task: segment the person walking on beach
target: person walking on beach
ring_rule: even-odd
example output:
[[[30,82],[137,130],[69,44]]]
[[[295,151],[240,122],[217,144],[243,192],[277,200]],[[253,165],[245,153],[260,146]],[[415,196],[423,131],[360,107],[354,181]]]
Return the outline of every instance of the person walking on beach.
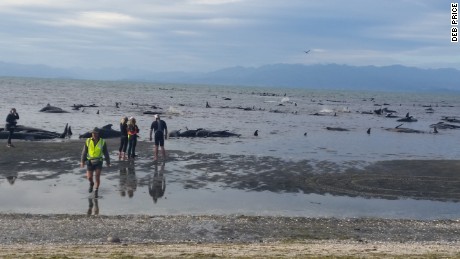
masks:
[[[160,146],[161,148],[163,159],[166,159],[166,154],[164,146],[164,142],[167,137],[168,132],[167,129],[167,125],[165,121],[161,120],[159,115],[157,114],[153,117],[155,117],[155,121],[152,122],[150,132],[150,141],[152,141],[152,131],[154,131],[154,160],[158,160],[158,147]]]
[[[9,131],[9,133],[7,143],[7,147],[14,147],[11,142],[12,137],[17,124],[17,120],[19,119],[19,116],[15,108],[12,108],[7,116],[6,121],[5,130]]]
[[[119,155],[119,159],[126,159],[126,153],[128,142],[128,131],[127,127],[128,117],[123,117],[120,122],[120,127],[121,135],[120,140]]]
[[[95,172],[96,184],[95,188],[94,197],[98,198],[98,191],[100,184],[100,177],[102,169],[103,161],[103,155],[106,161],[106,164],[109,168],[110,164],[110,159],[106,143],[104,139],[100,138],[100,131],[98,128],[94,128],[92,132],[92,137],[87,139],[83,148],[81,159],[81,167],[83,168],[86,162],[87,168],[86,176],[89,181],[90,185],[89,189],[89,193],[93,192],[94,183],[93,178],[93,172]]]
[[[135,149],[136,147],[139,130],[139,129],[136,123],[136,119],[134,117],[130,117],[128,123],[127,123],[128,143],[128,159],[134,159],[136,155],[135,154]]]

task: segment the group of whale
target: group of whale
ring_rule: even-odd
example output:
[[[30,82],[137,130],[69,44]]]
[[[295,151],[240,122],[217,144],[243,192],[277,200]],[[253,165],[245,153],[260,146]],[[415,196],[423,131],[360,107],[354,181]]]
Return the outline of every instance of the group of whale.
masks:
[[[67,123],[64,130],[62,133],[52,132],[46,130],[23,126],[19,125],[15,128],[14,139],[36,140],[62,138],[70,138],[72,135],[72,131],[70,126]],[[183,137],[191,138],[194,137],[202,138],[211,137],[240,137],[241,134],[234,133],[227,130],[211,130],[200,128],[191,130],[186,128],[186,131],[176,130],[169,131],[168,137],[178,138]],[[430,125],[434,133],[438,133],[437,129],[460,129],[460,126],[452,124],[450,123],[460,123],[460,120],[454,117],[442,117],[443,122],[439,122],[435,124]],[[100,127],[101,133],[101,137],[106,138],[116,138],[121,136],[121,132],[116,130],[112,129],[112,123],[104,126]],[[39,111],[41,112],[54,113],[66,113],[68,112],[58,107],[48,104]],[[406,128],[402,128],[402,123],[394,128],[389,128],[386,130],[390,131],[408,133],[423,133],[423,131]],[[395,111],[384,108],[382,109],[374,110],[373,114],[382,115],[386,112],[386,117],[392,118]],[[399,122],[415,122],[418,120],[406,113],[406,116],[397,120]],[[94,104],[90,105],[75,104],[71,107],[75,110],[78,110],[83,107],[99,107]],[[4,128],[0,128],[0,139],[7,139],[9,134]],[[326,127],[327,130],[334,131],[348,131],[348,129],[335,127]],[[87,138],[91,136],[91,131],[89,131],[80,135],[79,138]],[[253,135],[258,137],[258,130],[256,130]],[[370,135],[370,127],[366,132]],[[120,106],[117,102],[117,108]],[[303,136],[307,136],[306,132]],[[209,107],[208,102],[206,107]]]
[[[67,123],[64,130],[62,133],[53,132],[41,129],[19,125],[16,126],[14,130],[13,139],[34,140],[40,140],[62,138],[70,138],[73,134],[70,126]],[[192,130],[187,129],[181,133],[181,130],[173,130],[169,132],[168,137],[238,137],[241,135],[225,130],[220,130],[216,131],[199,128],[200,129]],[[107,125],[100,127],[100,136],[103,138],[114,138],[121,137],[121,131],[115,130],[112,128],[113,124],[107,124]],[[53,113],[66,113],[68,112],[58,107],[48,104],[40,110],[40,112]],[[7,139],[10,133],[3,128],[0,128],[0,139]],[[72,106],[76,111],[82,107],[98,107],[94,104],[89,106],[83,105],[76,105]],[[80,135],[79,138],[86,138],[91,137],[91,130]]]

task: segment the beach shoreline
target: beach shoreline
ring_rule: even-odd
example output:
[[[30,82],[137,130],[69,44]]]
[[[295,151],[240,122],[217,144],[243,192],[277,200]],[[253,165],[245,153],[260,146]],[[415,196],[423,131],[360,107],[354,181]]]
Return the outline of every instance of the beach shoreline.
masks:
[[[432,221],[376,219],[367,218],[349,219],[286,217],[260,217],[239,215],[223,216],[148,216],[144,215],[116,216],[54,215],[11,214],[0,214],[0,226],[3,230],[0,234],[0,257],[31,258],[55,257],[86,258],[90,257],[107,258],[130,256],[134,258],[159,257],[256,257],[260,258],[312,256],[335,256],[393,258],[397,256],[406,258],[435,257],[460,257],[460,249],[458,237],[460,230],[460,220],[438,220]]]
[[[117,258],[126,256],[134,258],[163,257],[244,257],[258,258],[283,257],[335,257],[340,256],[361,258],[366,257],[383,258],[460,257],[460,221],[454,218],[434,220],[395,219],[359,217],[355,218],[259,216],[250,216],[242,214],[226,215],[123,215],[110,216],[85,214],[49,214],[9,213],[3,210],[0,214],[0,257],[29,258],[69,257],[74,258]],[[365,197],[390,199],[404,197],[442,201],[458,201],[456,186],[446,184],[456,181],[459,160],[423,161],[400,160],[378,163],[366,168],[365,178],[357,179],[363,169],[338,173],[320,174],[307,174],[301,177],[305,186],[299,184],[298,174],[285,175],[282,182],[278,181],[271,174],[257,175],[256,180],[264,184],[262,191],[289,191],[291,187],[304,188],[305,192],[315,190],[318,194],[334,192],[338,195],[361,195]],[[74,170],[78,165],[83,140],[62,140],[51,142],[15,141],[16,148],[0,147],[2,158],[0,162],[1,177],[6,177],[12,173],[30,170],[40,170],[57,171],[50,177],[56,177],[61,173]],[[229,163],[211,155],[204,155],[204,166],[219,171],[221,164]],[[151,159],[151,143],[140,141],[138,147],[141,161]],[[254,171],[264,164],[285,165],[284,161],[272,160],[268,158],[258,158]],[[226,178],[237,188],[245,189],[235,184],[247,181],[246,176],[227,174]],[[288,168],[292,171],[305,170],[305,164],[291,162]],[[188,155],[182,151],[169,151],[172,160]],[[108,140],[112,158],[117,155],[114,148],[117,140]],[[444,184],[445,192],[439,192],[433,184],[436,180]],[[232,166],[242,166],[236,161],[247,159],[232,155]],[[368,185],[375,182],[386,188],[373,190]],[[346,176],[361,185],[343,184]],[[392,178],[410,181],[381,181]],[[427,179],[432,184],[428,187],[423,180]],[[34,181],[33,175],[29,178],[22,179]],[[113,166],[104,170],[116,170]],[[198,166],[192,163],[189,168]],[[276,170],[273,175],[279,174]]]

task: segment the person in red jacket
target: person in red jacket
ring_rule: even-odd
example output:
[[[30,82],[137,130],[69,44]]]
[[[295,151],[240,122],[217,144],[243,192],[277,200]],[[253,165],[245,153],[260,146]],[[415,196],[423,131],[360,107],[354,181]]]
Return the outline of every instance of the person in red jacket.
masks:
[[[136,119],[134,117],[130,117],[127,124],[128,138],[128,159],[134,159],[136,155],[135,154],[135,149],[136,147],[139,130],[139,129],[136,123]]]

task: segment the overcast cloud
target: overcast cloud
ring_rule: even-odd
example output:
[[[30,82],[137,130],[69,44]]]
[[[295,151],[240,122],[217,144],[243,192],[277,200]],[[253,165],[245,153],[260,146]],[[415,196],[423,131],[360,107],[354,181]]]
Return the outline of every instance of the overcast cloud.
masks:
[[[0,61],[27,64],[43,64],[60,68],[78,67],[87,68],[125,67],[157,72],[174,71],[206,72],[233,66],[259,66],[276,63],[321,64],[335,63],[353,65],[374,65],[378,66],[398,64],[423,68],[460,68],[460,43],[450,43],[450,0],[407,0],[377,1],[355,0],[342,1],[336,0],[131,0],[94,0],[90,1],[72,0],[0,0]],[[306,55],[303,50],[312,50]]]

